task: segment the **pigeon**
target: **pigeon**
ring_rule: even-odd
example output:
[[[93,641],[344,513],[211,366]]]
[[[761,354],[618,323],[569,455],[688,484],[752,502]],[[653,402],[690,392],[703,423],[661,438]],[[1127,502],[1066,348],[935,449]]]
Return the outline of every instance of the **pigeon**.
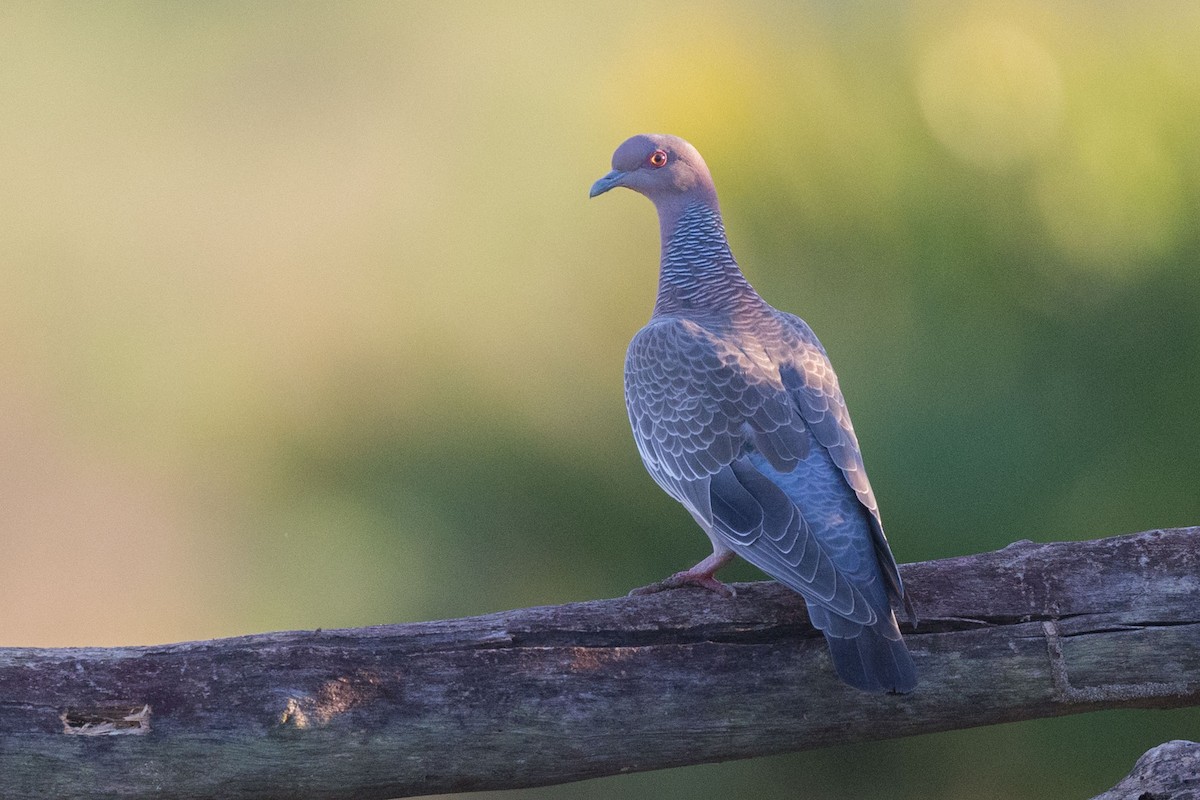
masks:
[[[642,594],[694,584],[730,598],[735,591],[713,575],[738,555],[803,597],[813,626],[824,633],[835,671],[844,682],[866,692],[907,693],[917,685],[916,668],[897,624],[893,603],[904,608],[913,625],[917,621],[886,537],[844,399],[827,353],[807,323],[768,304],[747,281],[730,251],[710,170],[696,149],[680,137],[643,133],[620,144],[612,158],[613,169],[592,185],[590,198],[621,186],[643,194],[655,204],[660,222],[661,254],[658,292],[651,320],[631,339],[625,363],[625,399],[638,453],[655,482],[687,510],[712,541],[713,553],[690,569],[630,594]]]

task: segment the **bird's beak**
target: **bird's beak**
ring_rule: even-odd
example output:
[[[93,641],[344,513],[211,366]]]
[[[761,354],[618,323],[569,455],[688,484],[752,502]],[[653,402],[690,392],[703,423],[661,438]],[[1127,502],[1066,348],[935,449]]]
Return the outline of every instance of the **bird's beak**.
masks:
[[[622,184],[625,173],[618,170],[612,170],[594,183],[591,188],[589,193],[589,197],[595,197],[613,188]]]

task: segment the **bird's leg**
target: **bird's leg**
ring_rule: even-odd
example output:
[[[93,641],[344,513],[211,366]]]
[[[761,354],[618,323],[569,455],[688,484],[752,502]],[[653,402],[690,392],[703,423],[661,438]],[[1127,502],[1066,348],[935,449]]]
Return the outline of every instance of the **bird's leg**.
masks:
[[[725,598],[732,598],[736,596],[735,590],[730,586],[721,582],[714,577],[714,573],[734,558],[734,552],[721,548],[688,570],[677,573],[662,581],[632,590],[628,595],[633,596],[645,595],[685,586],[697,586],[713,592]]]

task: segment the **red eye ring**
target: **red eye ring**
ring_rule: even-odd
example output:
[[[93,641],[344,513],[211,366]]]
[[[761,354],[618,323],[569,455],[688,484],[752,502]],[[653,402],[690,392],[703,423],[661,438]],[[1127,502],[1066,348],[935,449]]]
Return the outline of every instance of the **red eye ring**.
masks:
[[[650,166],[656,169],[666,165],[668,158],[668,154],[663,150],[659,149],[656,150],[648,157],[647,162]]]

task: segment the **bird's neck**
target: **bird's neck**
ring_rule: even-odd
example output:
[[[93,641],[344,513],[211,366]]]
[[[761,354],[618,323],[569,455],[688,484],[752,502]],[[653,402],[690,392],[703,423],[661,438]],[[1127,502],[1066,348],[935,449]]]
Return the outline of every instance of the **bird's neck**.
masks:
[[[741,304],[757,296],[744,277],[730,250],[720,213],[713,200],[682,203],[675,207],[659,208],[662,245],[658,294],[654,311],[656,315],[696,311],[733,311]]]

